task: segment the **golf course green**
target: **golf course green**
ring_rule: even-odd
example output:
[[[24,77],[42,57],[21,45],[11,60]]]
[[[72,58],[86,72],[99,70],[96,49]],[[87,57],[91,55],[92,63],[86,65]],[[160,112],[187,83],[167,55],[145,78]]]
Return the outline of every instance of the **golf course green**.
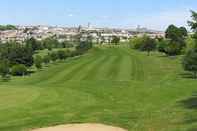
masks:
[[[99,123],[116,126],[127,129],[130,131],[197,131],[197,81],[189,77],[191,76],[182,70],[181,63],[181,56],[175,58],[171,58],[159,53],[153,53],[149,56],[145,53],[136,51],[124,46],[104,47],[95,47],[83,56],[70,59],[51,64],[47,67],[28,76],[22,77],[16,77],[7,82],[0,81],[0,131],[27,131],[31,129],[62,124],[81,123]]]

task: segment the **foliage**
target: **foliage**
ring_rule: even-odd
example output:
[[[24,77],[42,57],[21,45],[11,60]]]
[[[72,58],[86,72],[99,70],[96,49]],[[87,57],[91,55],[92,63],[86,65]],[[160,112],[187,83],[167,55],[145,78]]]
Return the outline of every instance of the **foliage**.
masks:
[[[27,69],[25,65],[21,64],[17,65],[14,65],[11,70],[11,74],[14,76],[23,76],[27,74]]]
[[[157,40],[157,50],[162,53],[166,53],[166,49],[169,43],[169,41],[163,38],[164,39],[161,39]]]
[[[165,52],[168,55],[177,55],[181,54],[183,50],[186,46],[185,37],[186,39],[187,34],[187,30],[183,27],[181,27],[179,28],[174,25],[170,25],[167,29],[165,33],[166,34],[166,38],[170,41],[169,42],[166,47]]]
[[[33,54],[34,54],[31,48],[29,48],[26,46],[22,44],[12,41],[13,42],[9,42],[5,44],[1,45],[0,52],[0,59],[7,59],[10,63],[12,65],[19,64],[23,64],[28,67],[32,66],[33,64]]]
[[[135,37],[130,40],[130,42],[132,46],[132,48],[142,51],[147,51],[147,52],[149,56],[150,52],[156,49],[156,41],[153,39],[145,35],[141,37]]]
[[[130,38],[131,47],[134,49],[140,49],[143,42],[143,41],[142,37],[135,37],[131,39]]]
[[[0,31],[11,30],[16,30],[17,29],[16,26],[12,25],[0,25]]]
[[[147,51],[148,55],[150,55],[150,52],[156,49],[156,41],[153,39],[147,36],[144,36],[143,40],[143,44],[142,42],[140,49],[142,51]]]
[[[9,68],[9,61],[5,59],[6,60],[1,60],[0,63],[0,75],[3,77],[1,78],[6,78],[6,77],[9,73],[10,69]]]
[[[39,50],[43,49],[43,47],[41,43],[42,42],[37,41],[36,39],[32,37],[32,38],[26,40],[25,43],[27,47],[28,48],[29,48],[33,51]]]
[[[42,41],[43,45],[43,47],[49,50],[52,50],[54,48],[58,48],[59,47],[61,43],[59,43],[57,39],[54,37],[51,37],[47,38]]]
[[[59,50],[58,52],[57,50],[57,55],[60,60],[65,60],[67,57],[67,55],[65,51],[61,50]]]
[[[39,69],[43,68],[42,67],[42,63],[43,61],[41,56],[40,55],[36,55],[34,59],[34,63],[36,68]]]
[[[194,72],[193,73],[194,78],[197,78],[197,50],[193,50],[195,49],[188,51],[185,56],[183,60],[183,66],[186,71]]]
[[[117,45],[120,41],[120,37],[114,36],[113,35],[111,43],[113,43]]]
[[[50,63],[51,58],[49,54],[45,55],[43,58],[43,62],[46,64]]]
[[[58,59],[58,55],[57,52],[52,52],[51,54],[50,52],[50,57],[53,62],[57,60]]]
[[[80,42],[76,47],[76,51],[80,54],[82,54],[86,51],[92,48],[93,44],[92,42],[84,41],[82,42]]]

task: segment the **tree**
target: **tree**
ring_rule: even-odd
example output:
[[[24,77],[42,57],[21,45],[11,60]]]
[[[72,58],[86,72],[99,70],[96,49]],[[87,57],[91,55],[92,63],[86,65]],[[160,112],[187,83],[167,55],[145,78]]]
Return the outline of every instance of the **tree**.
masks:
[[[171,55],[176,55],[181,54],[181,53],[184,47],[185,49],[186,45],[185,38],[187,36],[187,32],[186,28],[182,27],[179,28],[174,25],[170,25],[167,29],[165,33],[166,33],[165,37],[169,40],[169,42],[167,46],[166,47],[166,51],[165,49],[166,54]]]
[[[13,41],[2,45],[0,49],[1,50],[0,53],[0,59],[7,59],[10,63],[12,65],[20,64],[24,64],[25,66],[29,67],[33,65],[33,54],[34,54],[32,50],[33,49],[31,49],[26,46],[21,44],[14,41]]]
[[[150,52],[156,49],[156,44],[155,40],[147,36],[144,36],[143,41],[143,43],[140,48],[141,48],[142,51],[147,51],[148,57],[150,54]]]
[[[0,63],[0,75],[3,77],[1,78],[6,78],[9,73],[10,69],[9,68],[9,61],[5,59],[4,61],[3,59]]]
[[[42,48],[42,44],[34,38],[33,37],[31,38],[26,40],[25,42],[27,47],[31,49],[33,50],[31,51],[41,50]]]
[[[193,32],[197,32],[197,12],[193,11],[191,11],[192,15],[191,18],[192,16],[192,20],[190,21],[188,21],[189,26],[190,26],[193,31]]]
[[[183,60],[183,66],[184,70],[188,71],[193,72],[194,79],[195,78],[197,78],[197,51],[193,49],[193,50],[188,51]]]
[[[51,60],[54,62],[58,59],[58,56],[56,52],[52,52],[50,55]]]
[[[45,55],[43,59],[43,62],[46,64],[50,63],[50,59],[51,60],[49,53],[48,55]]]
[[[191,37],[194,39],[195,44],[195,48],[197,48],[197,12],[191,11],[192,15],[191,18],[192,16],[192,20],[190,21],[188,21],[189,26],[190,26],[194,33],[195,34]]]
[[[42,57],[38,55],[36,55],[34,59],[34,63],[37,69],[41,69],[42,67]]]
[[[23,76],[27,74],[27,69],[25,65],[21,64],[17,65],[14,65],[11,70],[11,74],[14,76]]]
[[[62,50],[58,50],[60,51],[57,51],[57,55],[60,60],[65,60],[67,57],[66,52]]]
[[[120,37],[114,36],[113,35],[111,43],[113,43],[117,45],[120,41]]]
[[[195,78],[197,78],[197,13],[193,11],[191,11],[192,15],[192,21],[188,21],[188,23],[191,28],[194,32],[193,38],[195,42],[195,46],[194,48],[189,50],[186,54],[183,59],[183,68],[187,71],[193,72],[194,79]]]

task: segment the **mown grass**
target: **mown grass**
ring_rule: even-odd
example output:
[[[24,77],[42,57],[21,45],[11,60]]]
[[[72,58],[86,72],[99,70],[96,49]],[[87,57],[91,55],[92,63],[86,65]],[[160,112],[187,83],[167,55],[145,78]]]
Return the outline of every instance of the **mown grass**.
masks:
[[[197,80],[189,79],[181,67],[180,58],[173,59],[164,56],[158,53],[153,53],[150,57],[144,53],[138,52],[122,46],[117,47],[97,47],[89,51],[86,55],[76,58],[69,59],[49,66],[29,76],[21,78],[13,78],[8,82],[0,82],[0,131],[26,131],[30,129],[60,124],[73,123],[87,123],[85,122],[101,123],[123,127],[131,131],[193,131],[197,130],[197,99],[196,95],[197,87]]]

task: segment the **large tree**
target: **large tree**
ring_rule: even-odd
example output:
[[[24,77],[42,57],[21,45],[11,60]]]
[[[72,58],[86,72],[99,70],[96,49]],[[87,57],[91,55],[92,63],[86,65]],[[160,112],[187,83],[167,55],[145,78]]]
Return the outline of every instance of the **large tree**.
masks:
[[[197,78],[197,51],[195,50],[192,50],[188,51],[183,60],[183,64],[184,70],[188,71],[193,72],[194,79],[195,78]]]
[[[0,63],[0,75],[3,77],[1,78],[6,78],[9,73],[9,61],[5,59],[6,60],[1,60]]]
[[[186,71],[194,72],[193,73],[193,75],[196,79],[197,77],[197,13],[193,11],[191,11],[192,15],[192,21],[189,21],[188,23],[191,28],[194,32],[194,33],[193,37],[195,41],[195,45],[196,45],[194,48],[189,50],[186,54],[183,60],[183,66]]]
[[[141,48],[142,51],[147,51],[148,57],[150,54],[150,52],[156,49],[156,41],[153,39],[147,36],[144,36],[143,38],[143,42],[140,48]]]
[[[167,29],[165,33],[166,34],[165,36],[169,41],[168,45],[166,46],[166,50],[165,52],[169,55],[177,55],[181,53],[183,49],[184,48],[186,47],[185,38],[187,35],[187,31],[185,27],[181,27],[179,28],[174,25],[170,25]]]
[[[191,18],[192,16],[192,20],[190,21],[188,21],[188,23],[194,33],[194,35],[192,36],[195,42],[195,48],[197,48],[197,12],[191,11],[192,15]]]

